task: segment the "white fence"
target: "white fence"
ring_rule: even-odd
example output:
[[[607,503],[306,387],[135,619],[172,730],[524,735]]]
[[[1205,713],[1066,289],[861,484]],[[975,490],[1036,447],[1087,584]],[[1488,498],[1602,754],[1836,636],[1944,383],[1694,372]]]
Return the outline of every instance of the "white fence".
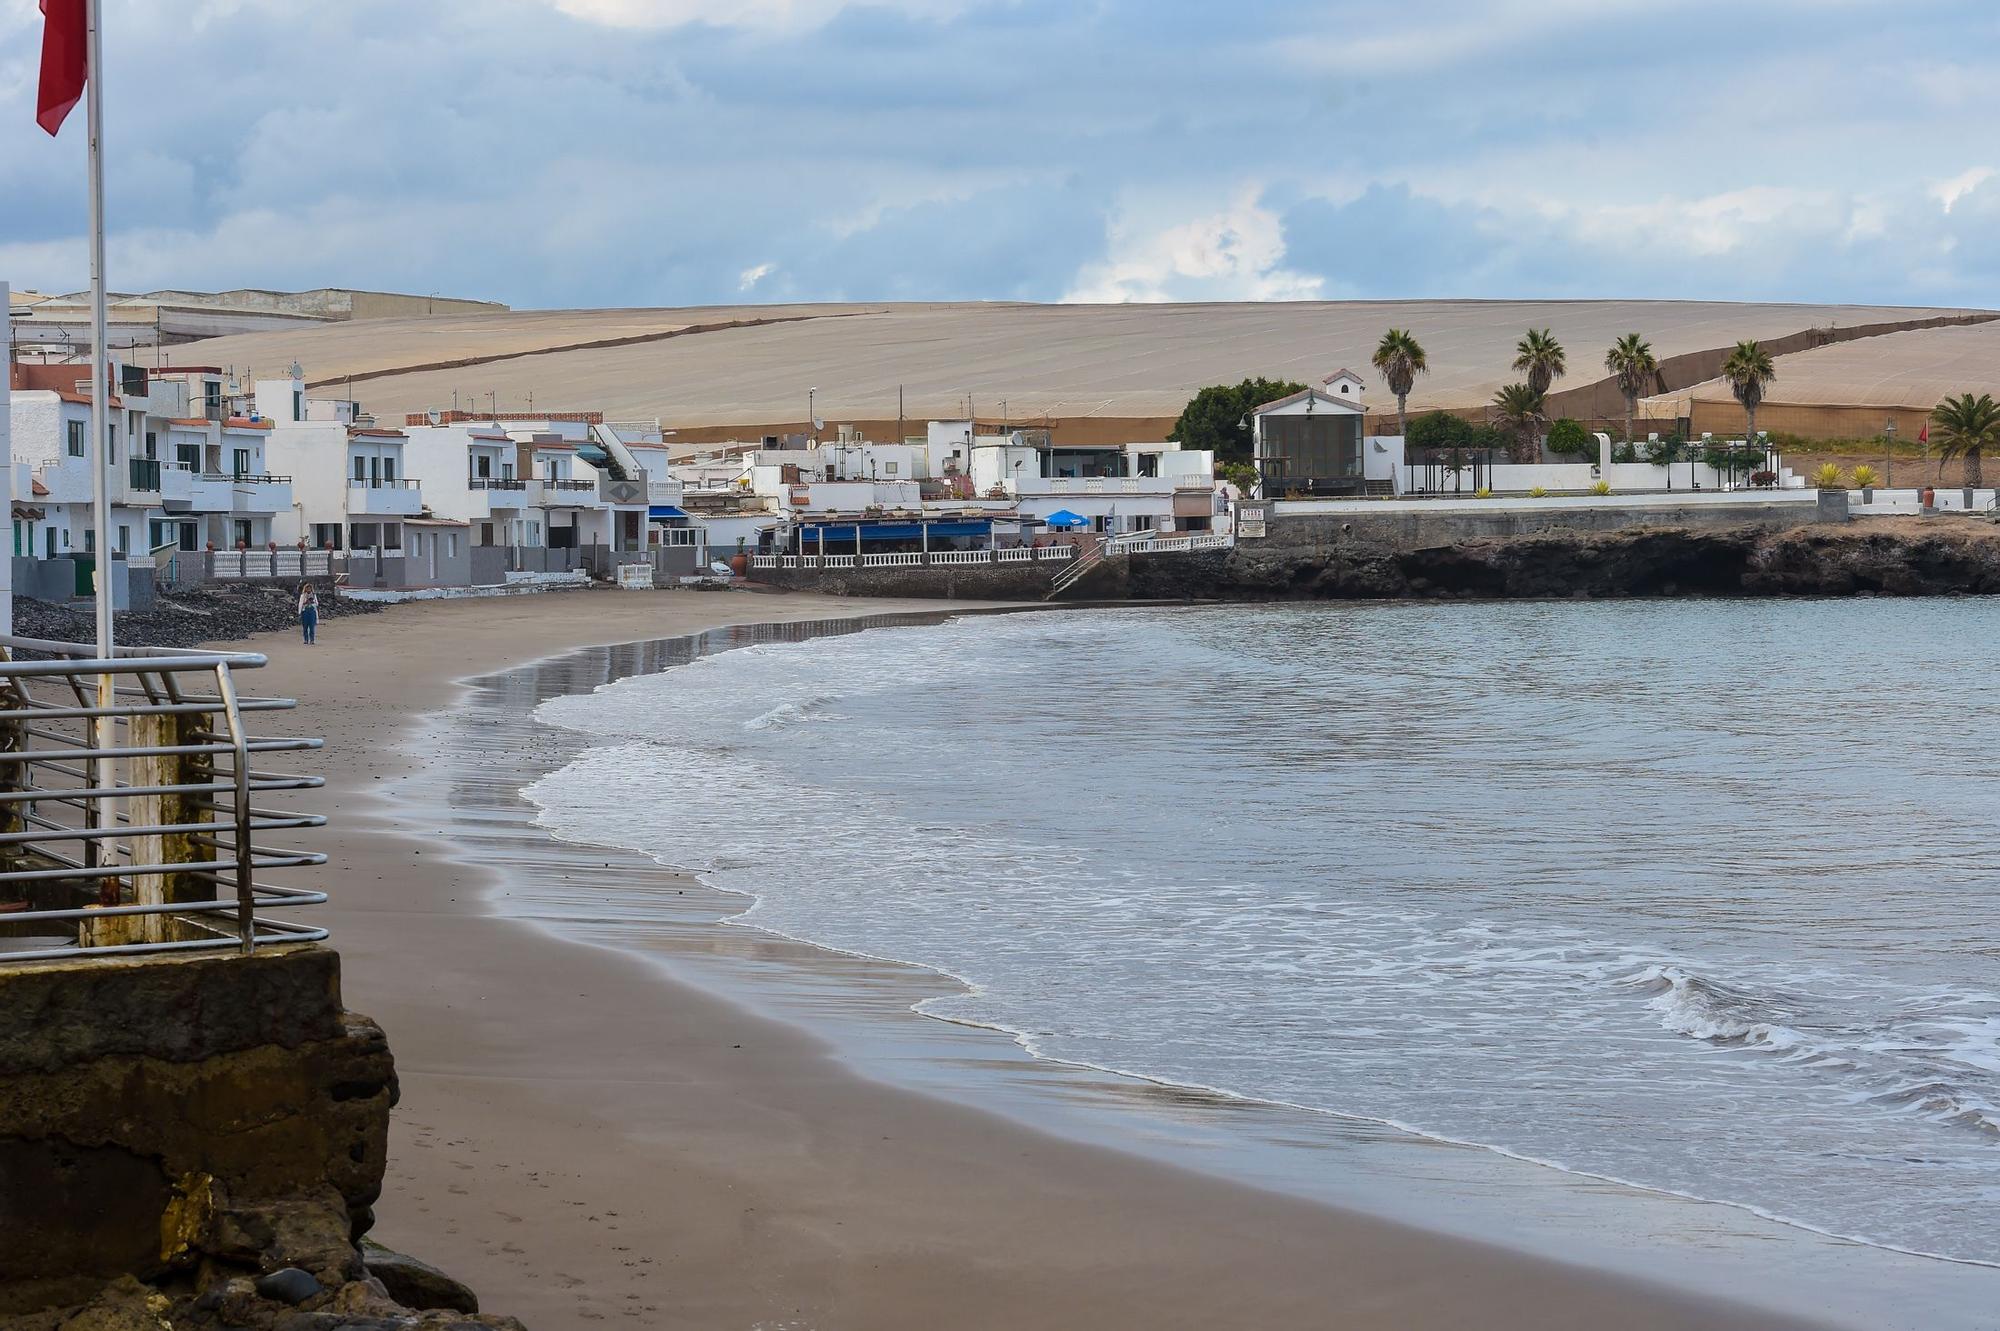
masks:
[[[211,554],[213,578],[229,580],[328,577],[333,573],[333,554],[327,551],[279,549],[275,551],[216,551]]]
[[[1871,486],[1871,490],[1849,489],[1850,513],[1871,516],[1922,514],[1921,490],[1913,488],[1890,489]],[[1986,513],[2000,493],[1991,487],[1971,490],[1969,504],[1963,487],[1934,487],[1932,511]]]
[[[1180,553],[1231,548],[1234,543],[1234,535],[1217,533],[1193,533],[1180,537],[1155,537],[1120,543],[1113,548],[1113,553]]]

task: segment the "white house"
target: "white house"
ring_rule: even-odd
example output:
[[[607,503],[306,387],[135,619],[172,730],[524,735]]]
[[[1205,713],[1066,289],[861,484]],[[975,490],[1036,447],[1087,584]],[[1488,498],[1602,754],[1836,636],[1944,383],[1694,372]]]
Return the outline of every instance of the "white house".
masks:
[[[410,475],[404,457],[405,434],[399,429],[311,417],[272,421],[265,448],[274,468],[290,476],[295,499],[291,511],[278,520],[275,538],[282,545],[304,540],[314,549],[361,551],[401,551],[404,547],[404,521],[424,515],[424,500],[420,480]]]
[[[1253,410],[1253,456],[1262,497],[1349,495],[1397,493],[1403,469],[1403,441],[1397,436],[1365,436],[1364,382],[1352,371],[1340,370],[1319,387],[1307,388]]]

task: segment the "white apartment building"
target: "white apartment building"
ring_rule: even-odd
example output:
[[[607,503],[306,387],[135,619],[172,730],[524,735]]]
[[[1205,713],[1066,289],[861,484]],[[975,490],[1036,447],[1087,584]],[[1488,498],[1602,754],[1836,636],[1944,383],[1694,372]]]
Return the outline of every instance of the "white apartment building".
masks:
[[[274,516],[291,508],[290,485],[266,467],[264,442],[270,427],[256,419],[228,415],[223,405],[220,371],[197,366],[153,371],[113,361],[106,448],[110,535],[115,552],[133,558],[167,546],[188,549],[262,545],[272,539]],[[28,467],[37,515],[16,517],[15,546],[18,553],[48,559],[95,555],[94,491],[88,448],[90,417],[87,366],[13,365],[9,408],[12,458]]]
[[[1082,444],[1058,443],[1043,429],[1018,429],[1001,434],[977,435],[969,421],[930,422],[926,448],[934,475],[969,480],[969,493],[986,499],[1013,499],[1023,520],[1030,525],[1064,511],[1085,518],[1093,531],[1106,535],[1141,531],[1182,532],[1210,530],[1220,502],[1212,451],[1183,449],[1169,442]]]
[[[254,388],[254,421],[267,427],[266,452],[273,468],[291,477],[293,503],[274,525],[279,545],[306,543],[311,549],[358,552],[399,552],[405,550],[405,522],[425,515],[425,499],[419,479],[411,475],[404,459],[406,438],[401,430],[375,425],[346,401],[308,399],[302,370],[295,364],[288,379],[259,381]]]

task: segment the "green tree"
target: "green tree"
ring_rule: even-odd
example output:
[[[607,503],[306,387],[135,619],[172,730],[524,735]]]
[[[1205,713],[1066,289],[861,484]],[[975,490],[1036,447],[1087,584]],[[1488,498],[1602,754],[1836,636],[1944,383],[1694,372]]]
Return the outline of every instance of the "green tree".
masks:
[[[1504,386],[1493,399],[1493,409],[1512,437],[1511,458],[1515,463],[1533,463],[1538,460],[1537,442],[1540,431],[1546,422],[1544,394],[1525,382]]]
[[[1470,421],[1452,412],[1434,411],[1420,416],[1409,424],[1406,439],[1406,455],[1425,450],[1440,451],[1450,449],[1475,450],[1507,446],[1507,440],[1490,425]]]
[[[1776,377],[1772,357],[1754,339],[1738,342],[1722,367],[1722,377],[1728,381],[1736,398],[1746,411],[1746,446],[1754,448],[1757,442],[1755,426],[1756,412],[1763,399],[1768,383]]]
[[[1554,421],[1549,427],[1546,441],[1549,451],[1560,456],[1585,458],[1594,461],[1596,457],[1597,443],[1591,433],[1578,421],[1565,417]]]
[[[1304,386],[1295,382],[1270,380],[1250,377],[1234,385],[1216,385],[1200,390],[1181,413],[1167,438],[1189,449],[1214,451],[1218,463],[1252,463],[1253,448],[1252,415],[1257,407],[1301,391]]]
[[[1371,358],[1371,363],[1383,376],[1386,384],[1397,401],[1399,435],[1408,441],[1407,401],[1416,377],[1428,371],[1426,352],[1408,330],[1391,328],[1384,335]]]
[[[1536,330],[1530,329],[1517,344],[1517,355],[1511,367],[1525,375],[1526,385],[1537,397],[1545,396],[1553,382],[1566,374],[1566,356],[1562,345],[1553,337],[1551,329]]]
[[[1983,452],[1988,447],[2000,446],[2000,405],[1987,393],[1976,397],[1967,392],[1957,397],[1947,397],[1935,406],[1930,417],[1939,446],[1940,476],[1943,462],[1954,457],[1964,458],[1964,485],[1975,489],[1983,484]]]
[[[1639,333],[1633,332],[1622,336],[1606,354],[1605,365],[1616,380],[1625,402],[1625,424],[1624,437],[1628,442],[1633,440],[1633,425],[1638,399],[1657,387],[1659,367],[1650,346]]]

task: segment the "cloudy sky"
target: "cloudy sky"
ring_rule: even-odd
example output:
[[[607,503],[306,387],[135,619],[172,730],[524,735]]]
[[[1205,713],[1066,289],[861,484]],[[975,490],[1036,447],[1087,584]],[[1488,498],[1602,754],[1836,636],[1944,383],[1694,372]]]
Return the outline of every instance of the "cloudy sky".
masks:
[[[1101,301],[1246,298],[1628,296],[2000,305],[2000,6],[1988,0],[785,0],[104,0],[111,283],[118,288],[343,285],[486,297],[524,306],[965,298]],[[0,277],[26,287],[71,289],[87,282],[82,113],[52,142],[31,121],[40,25],[35,0],[0,0]]]

